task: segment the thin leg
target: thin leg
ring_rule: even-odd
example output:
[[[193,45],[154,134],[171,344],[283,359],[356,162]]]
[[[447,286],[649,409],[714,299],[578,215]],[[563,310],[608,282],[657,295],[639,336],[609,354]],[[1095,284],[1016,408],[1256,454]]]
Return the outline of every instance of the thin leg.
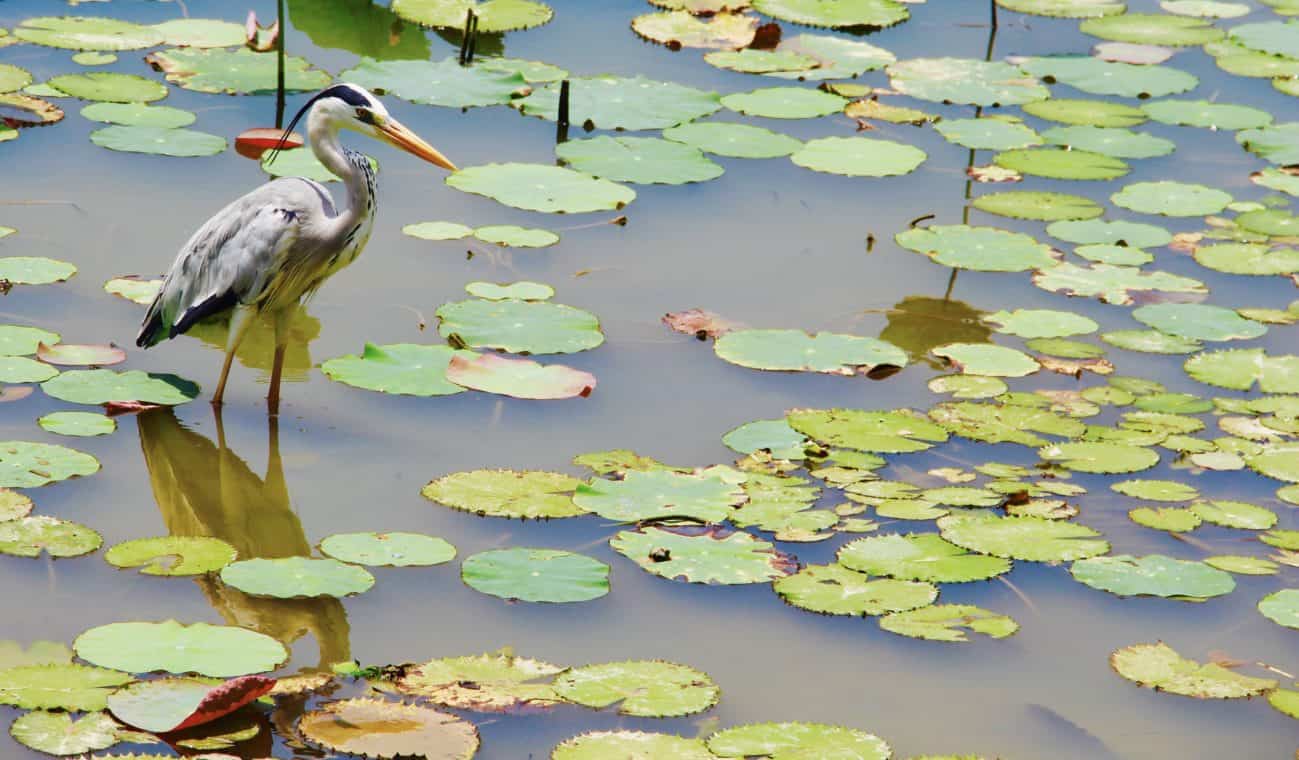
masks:
[[[226,353],[218,385],[211,402],[214,407],[220,407],[223,403],[223,397],[229,373],[232,367],[237,350],[252,323],[252,310],[240,307],[232,313],[227,342]]]
[[[283,309],[275,315],[275,348],[269,392],[267,397],[268,413],[273,416],[278,415],[283,365],[290,333],[290,325],[297,308],[295,304],[292,308]]]

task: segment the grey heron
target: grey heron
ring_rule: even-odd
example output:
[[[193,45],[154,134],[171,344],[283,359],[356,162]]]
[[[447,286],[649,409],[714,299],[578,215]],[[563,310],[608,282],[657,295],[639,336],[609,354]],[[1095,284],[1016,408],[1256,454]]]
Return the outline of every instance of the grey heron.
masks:
[[[355,84],[335,84],[312,97],[295,116],[284,133],[286,138],[305,114],[309,146],[321,163],[347,186],[348,206],[338,210],[328,190],[318,182],[299,177],[283,177],[265,184],[226,206],[200,227],[178,253],[143,321],[135,343],[144,349],[181,334],[204,318],[230,314],[230,325],[224,362],[212,403],[220,407],[235,353],[254,318],[262,313],[271,317],[275,328],[275,354],[267,401],[271,415],[278,412],[282,366],[294,307],[360,254],[371,234],[376,207],[376,178],[368,158],[341,145],[338,133],[345,128],[379,139],[449,171],[457,169],[446,157],[390,115],[378,98]]]

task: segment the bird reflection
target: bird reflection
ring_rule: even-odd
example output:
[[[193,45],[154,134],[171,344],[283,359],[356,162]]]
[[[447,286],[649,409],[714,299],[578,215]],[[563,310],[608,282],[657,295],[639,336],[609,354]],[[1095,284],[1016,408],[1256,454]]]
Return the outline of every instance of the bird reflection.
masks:
[[[904,349],[914,358],[922,360],[936,369],[946,369],[946,362],[928,355],[932,348],[952,342],[981,343],[990,342],[993,330],[979,321],[986,313],[963,302],[948,298],[943,299],[924,296],[908,296],[887,311],[887,323],[878,337]]]
[[[171,408],[161,408],[138,415],[140,441],[154,496],[171,536],[211,536],[225,541],[236,547],[240,559],[306,556],[312,552],[299,519],[291,507],[279,447],[277,418],[268,416],[268,451],[265,477],[258,477],[227,444],[219,411],[216,416],[217,443],[181,424]],[[227,623],[246,627],[276,638],[287,646],[310,633],[319,647],[319,668],[328,669],[331,664],[350,660],[350,628],[342,602],[333,598],[278,600],[251,597],[207,575],[196,580],[212,605]]]
[[[290,320],[290,338],[287,345],[283,371],[283,380],[293,382],[306,381],[312,365],[308,344],[319,336],[321,327],[319,320],[307,313],[306,309],[299,303]],[[258,370],[260,381],[269,381],[275,346],[274,323],[270,315],[257,315],[236,352],[236,358],[243,367]],[[185,334],[198,338],[205,344],[224,351],[227,345],[229,316],[200,321]]]

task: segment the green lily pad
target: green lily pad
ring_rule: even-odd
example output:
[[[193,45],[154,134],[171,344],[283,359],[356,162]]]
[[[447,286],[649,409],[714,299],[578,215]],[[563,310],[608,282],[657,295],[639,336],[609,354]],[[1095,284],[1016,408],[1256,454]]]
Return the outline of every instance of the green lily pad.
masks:
[[[1234,220],[1240,230],[1269,236],[1292,237],[1299,233],[1299,217],[1292,215],[1286,210],[1275,209],[1258,209],[1239,214]]]
[[[1292,196],[1299,196],[1299,176],[1294,175],[1283,169],[1271,167],[1253,173],[1250,177],[1251,181],[1258,185],[1282,192]]]
[[[991,398],[1002,394],[1008,391],[1006,383],[998,378],[967,375],[949,375],[935,378],[928,382],[928,388],[935,393],[951,393],[955,399],[974,399]]]
[[[732,49],[746,46],[753,41],[757,25],[757,19],[751,15],[723,11],[704,18],[699,17],[686,10],[669,10],[636,16],[632,19],[631,28],[639,35],[651,41],[666,45],[676,50],[682,47],[713,49]]]
[[[1209,566],[1235,574],[1252,575],[1272,575],[1277,573],[1279,567],[1277,563],[1258,557],[1234,555],[1219,555],[1205,558],[1203,562]]]
[[[1020,122],[997,118],[976,118],[972,119],[944,119],[934,125],[935,130],[949,142],[972,149],[985,150],[1008,150],[1029,147],[1042,144],[1043,140],[1034,130]]]
[[[471,295],[488,300],[505,300],[512,299],[532,301],[541,301],[548,300],[556,294],[552,287],[543,283],[524,281],[506,284],[501,284],[479,281],[466,283],[465,290]]]
[[[464,388],[446,379],[446,371],[452,357],[470,352],[459,352],[449,347],[411,344],[394,344],[379,346],[367,343],[361,355],[348,355],[327,360],[321,366],[322,371],[330,379],[360,388],[388,393],[419,396],[440,396],[464,392]]]
[[[707,746],[713,755],[726,758],[764,757],[773,760],[801,760],[815,758],[842,758],[846,760],[888,760],[891,756],[891,748],[880,738],[863,731],[820,723],[785,722],[781,723],[760,723],[737,726],[720,731],[707,738]]]
[[[492,70],[507,72],[517,72],[529,83],[539,83],[543,84],[560,81],[568,77],[570,72],[562,68],[544,62],[502,57],[476,57],[472,62],[474,66]]]
[[[68,370],[42,384],[43,391],[51,397],[74,403],[93,404],[135,401],[154,404],[177,405],[190,401],[198,395],[199,389],[196,384],[174,375],[147,373],[137,370],[119,372],[103,369],[88,370]]]
[[[1235,311],[1207,304],[1183,303],[1161,303],[1141,307],[1133,311],[1132,316],[1140,322],[1167,334],[1192,340],[1220,341],[1255,338],[1267,333],[1267,326],[1240,317]]]
[[[195,623],[189,626],[171,620],[158,623],[140,622],[113,623],[90,629],[79,636],[72,644],[77,656],[91,663],[129,672],[163,671],[176,674],[193,673],[215,677],[226,678],[274,670],[288,658],[288,652],[281,643],[268,636],[238,627]]]
[[[1081,126],[1091,126],[1103,128],[1124,128],[1138,125],[1149,119],[1142,110],[1129,105],[1111,102],[1081,99],[1052,98],[1023,105],[1025,112],[1037,117],[1066,124]]]
[[[555,679],[554,689],[563,699],[599,710],[618,703],[619,714],[641,717],[674,717],[699,713],[715,705],[720,697],[720,689],[707,674],[685,665],[655,660],[640,660],[591,665],[567,670]]]
[[[1299,530],[1294,530],[1274,529],[1260,536],[1259,540],[1265,544],[1290,551],[1299,551]]]
[[[429,566],[447,563],[456,556],[456,548],[442,538],[415,533],[401,532],[380,533],[374,532],[363,532],[330,535],[321,541],[320,549],[327,556],[340,561],[359,565],[389,567]]]
[[[598,136],[593,138],[563,142],[556,147],[556,154],[559,159],[576,170],[606,179],[637,184],[663,184],[676,185],[711,180],[723,175],[723,168],[703,155],[699,149],[677,142],[656,138]]]
[[[549,680],[565,669],[548,663],[503,653],[437,659],[408,668],[395,685],[403,692],[427,698],[436,704],[481,712],[519,712],[553,707],[563,701],[550,683],[539,683],[543,679]]]
[[[1161,0],[1160,7],[1167,12],[1181,15],[1205,18],[1234,18],[1246,15],[1251,11],[1250,6],[1244,3],[1224,2],[1217,0]]]
[[[394,0],[391,10],[404,20],[429,27],[459,30],[465,27],[468,11],[473,10],[478,19],[479,33],[490,34],[528,29],[545,24],[553,18],[553,10],[543,3],[532,0]]]
[[[1038,455],[1047,461],[1059,462],[1063,467],[1074,471],[1096,473],[1120,473],[1135,472],[1147,469],[1158,463],[1159,455],[1153,450],[1119,443],[1097,442],[1068,442],[1042,447]]]
[[[35,750],[57,756],[78,755],[101,749],[109,748],[118,742],[118,725],[111,717],[101,712],[90,713],[75,720],[69,714],[35,711],[23,715],[16,719],[10,728],[10,734],[21,744]]]
[[[102,545],[102,538],[99,533],[81,524],[44,515],[26,517],[0,522],[0,553],[15,556],[35,558],[44,552],[55,558],[77,557],[93,552]]]
[[[1196,17],[1161,14],[1126,13],[1089,19],[1080,24],[1080,32],[1108,40],[1174,47],[1196,45],[1217,41],[1226,35],[1223,31],[1214,27],[1212,23]]]
[[[235,710],[269,691],[275,684],[274,679],[252,676],[223,684],[189,678],[167,678],[135,682],[115,692],[108,697],[108,708],[115,718],[130,726],[155,733],[167,733],[209,723]],[[178,741],[179,746],[192,746],[193,739]]]
[[[1047,99],[1050,91],[1019,67],[1007,63],[958,58],[915,58],[889,65],[888,72],[894,89],[916,98],[928,101],[983,106],[995,106],[1019,105]]]
[[[272,53],[259,53],[243,47],[234,50],[190,48],[174,48],[153,52],[145,60],[157,70],[164,72],[167,80],[185,89],[206,93],[231,94],[258,94],[275,92],[277,88],[278,69],[277,56]],[[314,91],[328,86],[333,79],[326,72],[313,68],[306,59],[296,56],[285,56],[284,61],[284,89],[291,92]],[[65,89],[53,80],[54,86]]]
[[[1164,215],[1174,217],[1201,216],[1219,213],[1233,200],[1230,194],[1201,185],[1169,181],[1155,182],[1140,182],[1128,185],[1110,197],[1116,205],[1141,213]]]
[[[299,598],[332,597],[337,598],[362,593],[374,585],[374,577],[364,569],[332,559],[318,559],[303,557],[286,557],[273,559],[260,558],[237,561],[222,568],[220,574],[223,583],[252,596],[286,599]]]
[[[1141,159],[1168,155],[1174,152],[1175,144],[1170,140],[1126,129],[1089,126],[1069,126],[1049,129],[1041,135],[1047,143],[1069,147],[1072,151],[1081,150],[1121,159]]]
[[[627,187],[565,168],[535,164],[508,163],[504,164],[491,164],[463,169],[450,175],[446,181],[448,185],[461,191],[485,196],[511,207],[550,213],[576,213],[620,209],[636,197],[636,193]]]
[[[689,518],[712,523],[724,522],[745,498],[743,492],[736,486],[718,479],[663,471],[637,472],[632,470],[620,481],[594,479],[588,484],[578,484],[573,500],[577,507],[612,520],[632,522],[669,517]]]
[[[819,90],[801,87],[773,87],[755,90],[747,93],[736,93],[722,97],[720,103],[730,109],[747,115],[769,118],[796,119],[813,118],[841,112],[848,103],[846,98]]]
[[[1100,95],[1113,95],[1138,98],[1156,98],[1188,91],[1199,85],[1195,76],[1174,68],[1154,65],[1139,65],[1106,61],[1086,56],[1033,57],[1021,65],[1023,70],[1050,83],[1059,82],[1091,94]]]
[[[947,642],[965,642],[969,640],[966,631],[986,635],[994,639],[1006,638],[1016,632],[1020,626],[1011,618],[970,605],[941,604],[922,608],[908,612],[892,613],[881,618],[880,625],[884,630],[908,637]]]
[[[754,0],[753,7],[759,12],[780,20],[811,26],[835,28],[874,27],[888,27],[905,21],[910,15],[905,5],[895,0]]]
[[[1036,360],[1024,353],[1012,348],[990,344],[970,343],[954,343],[932,349],[931,353],[946,359],[955,367],[964,374],[1001,377],[1022,377],[1038,371],[1040,367]]]
[[[62,339],[59,334],[38,328],[15,325],[0,325],[0,356],[17,356],[37,353],[40,345],[55,345]]]
[[[874,575],[885,575],[896,579],[940,583],[955,583],[983,580],[1007,573],[1013,564],[1008,559],[969,552],[932,533],[927,534],[887,535],[859,539],[843,546],[838,553],[838,562],[850,569]]]
[[[477,471],[453,473],[431,482],[420,491],[428,499],[453,508],[488,516],[511,517],[531,519],[568,517],[586,513],[584,509],[573,503],[572,493],[581,484],[577,479],[558,473],[503,470],[477,470]]]
[[[425,707],[377,699],[354,698],[322,704],[322,708],[306,713],[297,724],[296,731],[309,742],[339,753],[375,757],[419,756],[445,758],[449,760],[468,760],[476,752],[480,742],[476,726],[455,716]]]
[[[1204,46],[1204,51],[1214,57],[1215,64],[1224,71],[1237,76],[1263,78],[1274,78],[1273,87],[1285,92],[1285,82],[1299,73],[1299,60],[1290,57],[1278,56],[1252,49],[1241,44],[1232,37],[1222,41],[1209,43]]]
[[[819,66],[820,62],[812,56],[790,51],[745,48],[740,50],[718,50],[705,54],[704,61],[716,67],[739,72],[759,74],[775,72],[792,72],[805,71]]]
[[[152,27],[163,35],[163,44],[180,47],[201,47],[205,48],[228,47],[245,44],[246,31],[243,25],[227,21],[212,19],[179,18],[156,24]]]
[[[1248,48],[1274,56],[1299,57],[1299,31],[1294,24],[1288,22],[1271,21],[1234,26],[1229,32],[1232,40]]]
[[[1071,312],[1037,309],[1017,309],[1012,312],[1003,310],[984,316],[983,321],[996,325],[998,332],[1029,338],[1060,337],[1092,333],[1100,327],[1095,321],[1087,317]]]
[[[1120,266],[1140,266],[1150,262],[1154,259],[1152,255],[1139,248],[1118,245],[1098,244],[1078,246],[1074,251],[1077,255],[1092,262]]]
[[[1122,0],[996,0],[997,5],[1018,12],[1042,16],[1068,18],[1091,18],[1124,13],[1127,5]]]
[[[760,420],[746,423],[728,432],[721,438],[724,445],[741,454],[748,454],[762,450],[768,451],[773,458],[795,460],[802,459],[805,455],[805,448],[810,441],[803,435],[792,429],[784,418],[775,420]]]
[[[1198,497],[1199,493],[1194,487],[1176,481],[1158,480],[1129,480],[1110,485],[1111,489],[1119,493],[1137,498],[1154,501],[1169,502],[1189,501]]]
[[[715,122],[702,122],[678,125],[664,130],[663,136],[669,140],[686,144],[708,153],[734,158],[771,158],[787,156],[797,151],[804,144],[797,139],[763,128],[746,124]]]
[[[85,412],[55,412],[41,417],[37,421],[41,428],[55,434],[61,435],[89,437],[110,434],[116,430],[116,421],[102,414]]]
[[[24,69],[13,65],[0,63],[0,93],[7,93],[22,89],[32,82],[32,75]]]
[[[74,54],[72,57],[73,62],[82,65],[90,66],[105,65],[116,62],[118,58],[116,54],[91,51],[85,51]]]
[[[1058,255],[1048,246],[1027,235],[989,227],[972,227],[965,225],[937,225],[929,227],[916,227],[897,234],[894,239],[900,246],[930,256],[935,262],[944,266],[981,271],[1022,271],[1047,267],[1056,263]]]
[[[1241,243],[1221,243],[1212,245],[1198,246],[1193,253],[1194,258],[1202,265],[1214,270],[1233,274],[1256,275],[1285,275],[1299,272],[1299,249],[1279,247],[1273,248],[1265,244]]]
[[[89,475],[99,471],[99,462],[90,455],[58,445],[17,441],[0,442],[0,488],[33,488],[74,477]]]
[[[840,565],[809,565],[793,575],[777,579],[772,586],[785,602],[793,606],[824,614],[838,615],[871,616],[910,610],[931,604],[938,597],[938,588],[929,583],[889,579],[869,579],[867,575],[847,569]]]
[[[814,58],[820,63],[819,67],[809,70],[794,70],[766,72],[767,76],[785,79],[812,80],[850,79],[892,63],[897,57],[889,51],[862,41],[833,35],[804,33],[799,35],[782,39],[777,48],[777,52],[805,55]]]
[[[85,100],[119,103],[139,103],[155,101],[164,98],[168,92],[166,86],[158,82],[134,75],[114,72],[87,72],[89,73],[59,75],[49,79],[48,84],[67,95]]]
[[[473,232],[475,237],[485,242],[508,247],[531,248],[538,248],[547,247],[558,243],[560,239],[559,235],[548,230],[536,228],[526,228],[515,225],[492,225],[476,228]]]
[[[200,575],[217,571],[234,561],[237,555],[235,548],[223,540],[207,537],[165,536],[156,538],[135,539],[112,547],[105,553],[104,558],[108,563],[120,568],[143,568],[140,572],[147,575],[166,576],[183,576]]]
[[[1172,242],[1174,236],[1163,228],[1148,224],[1125,221],[1108,221],[1100,219],[1078,221],[1061,221],[1050,224],[1047,228],[1047,233],[1053,237],[1080,245],[1110,244],[1141,249],[1164,246]]]
[[[1261,349],[1233,349],[1224,351],[1202,353],[1188,359],[1183,365],[1186,372],[1195,380],[1215,386],[1237,390],[1249,390],[1256,382],[1264,393],[1299,393],[1299,357],[1290,355],[1270,356]]]
[[[598,760],[617,757],[638,757],[668,760],[713,760],[713,756],[700,739],[689,739],[674,735],[628,730],[612,731],[592,731],[571,738],[557,745],[550,756],[551,760]]]
[[[163,43],[163,34],[154,28],[111,18],[66,16],[26,18],[13,32],[15,38],[41,45],[74,50],[94,50],[113,51],[143,49]]]
[[[1280,625],[1290,628],[1299,628],[1299,589],[1284,589],[1268,595],[1259,601],[1258,608],[1261,614],[1265,617]]]
[[[892,141],[861,137],[828,137],[810,140],[791,156],[791,160],[798,165],[816,171],[850,176],[881,177],[904,175],[913,171],[926,161],[927,153],[913,146]]]
[[[1085,150],[1069,150],[1050,148],[1038,148],[1003,152],[996,155],[993,160],[996,165],[1022,174],[1069,180],[1110,180],[1126,175],[1130,170],[1129,166],[1119,159]]]
[[[405,225],[402,229],[403,234],[422,239],[437,241],[454,240],[466,238],[474,233],[474,228],[458,223],[441,221],[434,221]]]
[[[363,56],[358,64],[339,75],[346,81],[373,90],[380,90],[414,103],[455,108],[481,107],[507,104],[530,91],[521,73],[474,66],[461,66],[454,56],[437,61],[417,60],[393,60],[379,61]]]
[[[968,439],[991,443],[1010,442],[1028,446],[1044,446],[1048,441],[1033,433],[1042,433],[1072,437],[1082,434],[1085,426],[1077,420],[1062,416],[1049,410],[1018,406],[1003,406],[965,402],[939,404],[930,410],[930,417],[952,433]]]
[[[135,680],[130,674],[102,668],[70,664],[42,664],[17,666],[0,671],[0,703],[25,709],[82,711],[89,712],[104,710],[110,690]]]
[[[1277,521],[1277,515],[1272,511],[1249,503],[1229,500],[1217,500],[1194,503],[1190,509],[1207,522],[1224,527],[1251,530],[1266,530],[1274,527]]]
[[[26,516],[35,508],[32,500],[24,494],[3,487],[0,491],[0,522],[15,520]],[[0,647],[0,668],[5,667],[7,662],[4,658],[3,647]]]
[[[1121,596],[1189,597],[1197,599],[1205,599],[1230,593],[1237,586],[1230,574],[1202,563],[1180,560],[1160,555],[1137,556],[1117,555],[1084,559],[1072,563],[1070,572],[1076,580],[1091,587]]]
[[[606,76],[570,78],[570,120],[575,125],[590,122],[595,128],[632,130],[663,129],[694,120],[713,113],[721,108],[720,98],[716,92],[705,91],[674,83],[651,80],[643,77],[621,77]],[[557,116],[560,85],[552,84],[534,90],[532,94],[516,103],[524,114],[555,121]]]
[[[321,163],[309,148],[293,148],[275,152],[264,153],[260,161],[261,169],[273,177],[302,177],[325,183],[341,181],[339,177]],[[377,163],[371,157],[370,162],[373,169],[378,170]]]
[[[1094,297],[1111,304],[1123,305],[1132,303],[1132,292],[1150,291],[1203,294],[1208,292],[1206,286],[1198,280],[1160,271],[1145,271],[1136,267],[1117,266],[1106,264],[1094,264],[1088,267],[1079,267],[1069,262],[1062,262],[1053,267],[1041,270],[1033,275],[1033,284],[1042,289],[1073,296]]]
[[[207,133],[188,129],[145,126],[129,126],[114,125],[91,132],[90,140],[98,146],[117,151],[181,157],[197,157],[214,155],[224,152],[227,146],[225,138]]]
[[[975,208],[988,213],[1019,219],[1047,221],[1093,219],[1104,214],[1103,208],[1092,200],[1081,196],[1052,192],[1022,191],[1007,191],[982,195],[975,198],[972,203]]]
[[[1236,130],[1264,128],[1273,122],[1271,113],[1253,107],[1202,100],[1163,100],[1142,105],[1142,109],[1151,119],[1166,124],[1200,127],[1215,130]]]
[[[955,545],[977,552],[1005,558],[1039,562],[1058,562],[1081,559],[1108,553],[1110,544],[1100,538],[1101,534],[1086,526],[1065,521],[1057,521],[1031,517],[1001,517],[976,513],[970,514],[950,515],[937,520],[942,537]]]
[[[831,333],[810,334],[800,330],[735,330],[717,338],[714,349],[718,357],[733,364],[754,369],[778,371],[810,371],[838,375],[868,374],[880,367],[904,367],[907,363],[906,353],[890,343],[873,338]]]
[[[589,312],[569,306],[545,302],[468,300],[444,304],[435,312],[440,321],[439,331],[445,338],[455,334],[463,344],[475,347],[489,347],[517,353],[543,354],[570,353],[591,349],[603,343],[604,337],[600,331],[598,319]]]
[[[60,372],[56,368],[44,363],[24,357],[17,356],[11,357],[0,357],[0,383],[40,383],[55,376]]]
[[[1201,518],[1190,509],[1161,507],[1156,508],[1142,507],[1128,511],[1129,518],[1134,522],[1145,527],[1176,533],[1193,530],[1201,525]]]
[[[1186,354],[1195,353],[1203,349],[1203,344],[1198,341],[1168,335],[1156,330],[1122,330],[1105,333],[1100,336],[1103,341],[1111,345],[1128,350],[1148,353],[1165,354]]]
[[[766,582],[792,574],[797,569],[797,560],[775,549],[771,543],[757,539],[747,533],[734,531],[715,526],[705,528],[648,526],[635,530],[621,531],[609,541],[612,548],[635,562],[648,572],[672,580],[682,580],[687,582],[725,585]]]
[[[1236,141],[1247,150],[1274,164],[1286,166],[1299,163],[1299,122],[1292,122],[1236,132]]]
[[[1111,655],[1110,664],[1119,675],[1138,684],[1164,692],[1202,699],[1221,699],[1253,697],[1275,688],[1277,681],[1244,676],[1215,663],[1203,664],[1182,657],[1168,645],[1161,642],[1154,644],[1137,644],[1117,650]]]
[[[1287,482],[1299,483],[1299,443],[1277,443],[1266,446],[1258,453],[1245,456],[1244,460],[1251,469],[1263,475]]]
[[[2,257],[0,261],[0,279],[11,284],[37,285],[50,284],[67,280],[77,272],[77,267],[69,263],[44,257]]]
[[[566,551],[516,547],[508,549],[484,551],[466,558],[462,565],[461,576],[465,584],[478,591],[507,600],[558,603],[590,601],[609,593],[609,566],[590,557]]]
[[[945,442],[948,438],[948,431],[912,410],[871,411],[852,409],[796,409],[787,413],[786,419],[793,429],[828,446],[884,453],[901,453],[927,450],[935,443]]]

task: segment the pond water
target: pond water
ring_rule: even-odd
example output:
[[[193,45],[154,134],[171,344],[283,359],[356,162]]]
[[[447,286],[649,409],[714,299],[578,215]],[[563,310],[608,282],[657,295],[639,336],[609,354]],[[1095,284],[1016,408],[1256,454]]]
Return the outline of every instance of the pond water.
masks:
[[[98,457],[98,474],[31,490],[38,512],[84,523],[103,534],[105,547],[145,535],[217,535],[249,557],[308,554],[324,536],[349,531],[412,531],[441,536],[458,547],[457,561],[432,568],[375,568],[375,588],[349,599],[274,601],[243,596],[213,579],[158,579],[112,568],[96,555],[66,560],[0,558],[0,639],[66,641],[105,622],[172,619],[251,626],[292,646],[285,674],[347,660],[383,665],[502,649],[564,665],[658,657],[704,669],[722,688],[721,702],[706,714],[674,719],[631,718],[573,707],[527,716],[464,714],[481,732],[480,758],[542,758],[568,736],[621,727],[693,736],[753,721],[811,720],[868,730],[889,741],[897,757],[949,753],[1012,758],[1284,757],[1295,751],[1296,723],[1261,700],[1195,700],[1139,688],[1110,670],[1111,651],[1160,640],[1202,662],[1214,651],[1296,672],[1295,633],[1258,614],[1258,599],[1297,580],[1293,566],[1274,576],[1236,576],[1236,591],[1203,603],[1113,596],[1073,581],[1065,566],[1020,562],[1004,582],[942,585],[942,602],[977,605],[1015,618],[1022,628],[1010,638],[947,645],[885,633],[872,618],[819,616],[784,604],[768,585],[708,586],[663,581],[614,552],[606,540],[622,527],[598,517],[526,522],[478,517],[428,502],[419,488],[443,474],[483,468],[540,469],[589,476],[569,462],[577,454],[621,447],[679,466],[734,462],[720,436],[748,420],[780,418],[788,408],[928,409],[940,400],[925,383],[947,372],[925,349],[967,337],[970,317],[1004,308],[1068,309],[1098,321],[1101,331],[1140,328],[1128,308],[1033,288],[1028,273],[956,272],[896,245],[892,237],[919,216],[1025,232],[1055,245],[1041,225],[968,210],[966,198],[1008,188],[1075,192],[1107,204],[1107,217],[1152,222],[1175,232],[1204,230],[1203,219],[1142,216],[1109,205],[1108,196],[1130,181],[1198,181],[1250,201],[1270,194],[1248,178],[1267,163],[1237,146],[1232,133],[1150,123],[1141,130],[1177,141],[1175,154],[1131,161],[1131,175],[1108,183],[1027,178],[1022,184],[966,186],[969,152],[926,127],[875,122],[869,135],[913,144],[928,152],[928,162],[908,175],[877,180],[811,172],[784,160],[716,159],[727,171],[719,180],[681,186],[637,185],[638,198],[623,211],[558,217],[513,209],[443,185],[444,171],[345,133],[345,141],[381,163],[378,219],[366,253],[308,305],[314,337],[291,369],[277,428],[264,411],[269,355],[236,366],[219,428],[205,397],[174,409],[120,417],[113,435],[71,440],[39,430],[37,417],[74,406],[39,393],[0,407],[0,438],[65,443]],[[204,218],[266,178],[256,163],[233,153],[187,159],[114,152],[94,146],[76,100],[61,99],[68,118],[1,145],[0,223],[20,230],[0,245],[2,255],[47,256],[75,263],[80,272],[65,284],[13,288],[0,302],[0,322],[41,326],[73,342],[131,345],[142,310],[102,290],[112,276],[159,273]],[[317,365],[370,343],[439,343],[433,310],[463,296],[467,281],[551,283],[557,300],[598,314],[607,342],[596,350],[555,358],[599,377],[590,397],[540,403],[477,393],[422,399],[366,391],[326,379]],[[953,315],[925,323],[906,369],[885,379],[750,370],[718,360],[709,344],[664,328],[663,313],[702,306],[750,326],[879,335],[922,308]],[[673,51],[637,38],[628,25],[648,4],[563,0],[548,25],[502,37],[503,53],[584,73],[637,74],[729,94],[783,82],[708,67],[695,49]],[[1087,52],[1095,42],[1073,21],[1001,12],[992,42],[987,2],[927,0],[902,24],[864,38],[904,59],[942,55],[981,59]],[[334,74],[388,43],[430,60],[456,55],[458,36],[425,31],[365,2],[287,1],[285,49]],[[579,551],[611,565],[611,594],[584,604],[507,603],[463,585],[458,562],[473,553],[515,545]],[[421,106],[386,96],[388,110],[463,167],[495,162],[554,162],[555,125],[505,107],[456,109]],[[1104,533],[1118,555],[1267,554],[1252,532],[1205,526],[1186,540],[1129,521],[1136,500],[1109,490],[1116,477],[1078,473],[1080,521]],[[11,0],[0,5],[0,27],[15,28],[27,17],[68,12],[154,23],[188,15],[240,22],[250,7],[264,23],[277,15],[273,1],[63,3]],[[1224,275],[1164,246],[1148,267],[1203,280],[1217,306],[1284,308],[1297,294],[1289,278]],[[1132,477],[1189,481],[1206,497],[1245,500],[1279,513],[1279,528],[1299,528],[1292,507],[1273,496],[1280,483],[1248,471],[1188,471],[1165,449],[1159,466]],[[1199,47],[1188,47],[1168,63],[1201,79],[1189,96],[1255,106],[1289,122],[1296,103],[1265,80],[1228,76]],[[275,125],[275,96],[214,96],[173,87],[164,103],[197,112],[196,129],[231,138],[248,127]],[[1035,449],[956,439],[927,453],[892,456],[883,477],[941,486],[926,470],[996,461],[1035,465]],[[547,227],[564,236],[558,246],[536,250],[420,240],[401,234],[402,225],[431,220]],[[221,360],[219,347],[186,337],[145,352],[131,347],[125,368],[174,373],[212,388]],[[1106,348],[1118,371],[1201,396],[1245,396],[1194,382],[1174,357]],[[791,121],[745,117],[723,110],[712,119],[760,124],[802,139],[855,135],[856,122],[841,115]],[[0,61],[30,70],[37,82],[78,69],[67,50],[20,44],[0,50]],[[1103,386],[1105,377],[1040,373],[1009,383],[1015,391]],[[781,543],[805,564],[832,562],[849,533],[821,543]],[[1293,352],[1298,327],[1277,325],[1247,346]],[[125,51],[107,69],[163,79],[140,61],[146,51]],[[884,98],[951,118],[974,117],[974,107]],[[881,532],[932,531],[932,523],[882,519]],[[1279,18],[1252,0],[1253,14],[1218,26]],[[1087,423],[1113,425],[1122,410],[1109,405]],[[38,757],[3,737],[0,756]],[[888,75],[874,70],[856,81],[885,88]],[[1128,12],[1160,12],[1156,2],[1131,0]],[[842,494],[827,488],[820,506],[840,504]],[[1056,97],[1092,97],[1057,83]],[[274,757],[298,756],[277,736]],[[995,342],[1022,348],[1021,339],[996,334]],[[310,95],[289,94],[290,114]],[[0,707],[6,724],[21,711]]]

